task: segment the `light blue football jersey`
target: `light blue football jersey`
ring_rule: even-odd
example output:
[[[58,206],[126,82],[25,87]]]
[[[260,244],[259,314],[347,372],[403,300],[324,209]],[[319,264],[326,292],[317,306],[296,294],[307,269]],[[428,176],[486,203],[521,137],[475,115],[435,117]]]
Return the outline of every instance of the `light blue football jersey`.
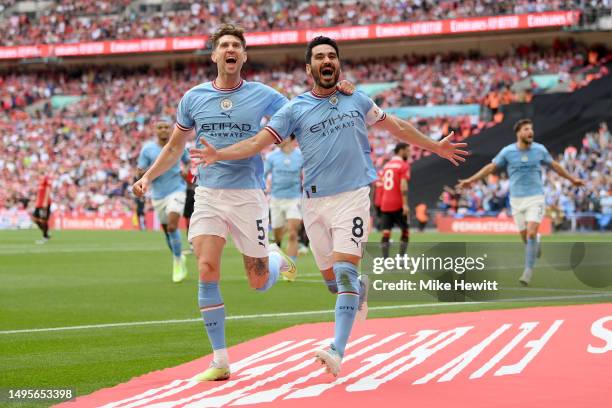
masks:
[[[275,198],[288,199],[300,198],[301,194],[301,175],[303,164],[303,158],[300,149],[295,149],[290,153],[285,153],[280,148],[270,153],[267,157],[264,166],[264,176],[271,174],[272,179],[271,186],[271,196]]]
[[[176,162],[171,168],[154,180],[151,184],[152,198],[158,200],[163,198],[177,191],[185,191],[186,187],[186,183],[181,174],[180,162]],[[163,149],[156,141],[149,141],[143,145],[138,158],[137,164],[138,168],[145,170],[149,168],[155,161]],[[187,150],[185,150],[179,161],[188,164],[190,160],[189,155]]]
[[[195,127],[197,148],[202,147],[202,137],[218,150],[254,136],[261,128],[262,117],[273,115],[288,101],[286,97],[275,90],[261,83],[242,81],[239,85],[231,89],[222,89],[215,86],[213,82],[203,83],[189,90],[180,101],[177,111],[177,126],[183,130],[189,130]],[[200,166],[198,170],[198,185],[206,187],[220,189],[261,189],[265,187],[263,176],[263,161],[260,153],[249,158],[231,161],[220,161],[205,167]]]
[[[372,108],[377,108],[372,100],[359,90],[352,95],[345,95],[338,92],[326,97],[320,97],[308,92],[294,98],[272,117],[266,127],[279,141],[295,133],[304,158],[304,193],[309,197],[319,197],[333,195],[358,189],[373,182],[377,177],[370,155],[371,149],[368,139],[366,117]],[[385,117],[381,110],[380,112],[382,121]]]
[[[503,148],[492,161],[497,168],[506,168],[508,173],[510,182],[509,189],[511,197],[526,197],[540,195],[544,195],[541,167],[543,165],[550,165],[553,159],[544,145],[537,143],[533,143],[529,149],[524,150],[520,150],[515,142]]]

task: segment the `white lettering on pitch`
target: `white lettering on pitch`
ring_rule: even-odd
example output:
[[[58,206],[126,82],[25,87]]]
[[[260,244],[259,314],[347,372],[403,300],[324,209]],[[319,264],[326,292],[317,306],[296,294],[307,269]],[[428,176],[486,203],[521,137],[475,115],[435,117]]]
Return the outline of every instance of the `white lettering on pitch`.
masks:
[[[346,390],[350,392],[357,391],[365,391],[372,390],[408,371],[412,368],[422,363],[434,354],[464,336],[473,326],[461,327],[443,332],[428,342],[416,348],[406,356],[399,358],[388,364],[383,368],[368,376],[360,379],[353,384],[346,387]]]
[[[271,402],[277,398],[294,390],[296,385],[304,383],[325,373],[325,368],[320,368],[291,382],[286,383],[279,387],[272,389],[251,394],[244,397],[234,402],[232,405],[245,405],[258,403]],[[375,343],[360,349],[356,352],[345,356],[343,360],[343,364],[351,360],[359,357],[374,350],[387,343],[405,334],[406,333],[396,333],[380,340]],[[298,390],[284,398],[300,398],[310,396],[315,396],[336,385],[337,381],[332,383],[318,384]],[[300,394],[299,396],[293,396],[296,394]],[[305,392],[304,396],[300,393]]]
[[[332,388],[353,379],[374,368],[417,344],[421,343],[428,337],[437,333],[437,330],[421,330],[414,335],[412,340],[388,353],[380,353],[367,358],[362,362],[368,362],[355,371],[343,376],[332,383],[316,384],[296,391],[284,398],[286,399],[300,398],[307,397],[315,397]],[[361,355],[362,353],[356,353]]]
[[[484,340],[467,351],[457,357],[443,366],[414,382],[413,384],[425,384],[437,376],[442,375],[437,382],[444,382],[452,380],[457,375],[483,351],[487,347],[503,333],[511,327],[511,324],[505,324],[501,326]]]
[[[204,394],[208,395],[215,392],[219,388],[198,394],[197,399],[193,402],[185,405],[184,408],[208,407],[220,407],[228,404],[232,401],[242,397],[254,390],[267,384],[278,380],[294,372],[299,371],[314,363],[313,355],[314,349],[309,351],[295,355],[289,357],[282,362],[269,364],[265,370],[259,370],[257,366],[249,370],[258,371],[258,376],[274,369],[282,364],[304,359],[307,355],[309,357],[305,360],[285,370],[277,372],[240,389],[230,392],[232,393],[206,398],[201,398]],[[368,340],[375,335],[366,335],[351,342],[347,346],[348,349]],[[319,346],[329,345],[329,340],[324,340]],[[249,380],[253,379],[254,375],[249,375]],[[247,372],[242,372],[243,376]],[[175,404],[172,406],[180,405],[182,404]]]
[[[591,333],[592,335],[601,339],[606,342],[606,345],[602,347],[597,347],[590,344],[588,345],[587,350],[589,353],[596,354],[600,354],[605,353],[612,350],[612,330],[610,330],[605,327],[604,326],[606,322],[612,321],[612,316],[607,316],[596,321],[592,324],[591,329]]]
[[[517,346],[538,324],[538,322],[526,322],[521,324],[519,333],[491,359],[479,369],[472,374],[469,378],[472,379],[480,378],[484,375],[497,364]]]
[[[503,366],[495,372],[494,376],[498,376],[521,373],[527,365],[543,348],[553,335],[559,328],[563,324],[563,320],[556,320],[542,337],[537,340],[530,340],[524,347],[530,349],[528,353],[518,363],[511,365]]]
[[[178,385],[187,380],[176,380],[171,383],[158,388],[152,389],[133,397],[105,405],[103,408],[113,408],[127,403],[131,403],[123,408],[130,408],[145,405],[150,406],[152,401],[160,400],[192,387],[199,383],[195,381],[187,381],[187,383],[179,387]],[[299,342],[289,341],[282,342],[267,348],[233,364],[232,367],[244,367],[268,358],[273,358],[279,355],[303,346],[312,342],[316,339],[307,339]],[[243,381],[246,379],[242,378],[233,382]],[[229,382],[222,386],[226,386]]]

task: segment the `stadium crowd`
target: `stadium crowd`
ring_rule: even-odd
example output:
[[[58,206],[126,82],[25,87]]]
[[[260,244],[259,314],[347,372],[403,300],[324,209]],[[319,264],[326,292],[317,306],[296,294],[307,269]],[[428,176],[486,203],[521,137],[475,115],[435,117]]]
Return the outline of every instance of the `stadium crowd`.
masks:
[[[0,193],[0,207],[26,206],[35,193],[37,176],[42,169],[55,176],[53,198],[58,209],[96,211],[120,211],[132,208],[132,200],[126,190],[134,178],[135,159],[143,142],[151,136],[149,122],[163,115],[174,116],[176,105],[183,93],[195,84],[215,78],[215,65],[194,62],[184,66],[160,70],[140,69],[98,68],[72,72],[58,70],[35,74],[0,74],[0,178],[7,183]],[[585,60],[585,50],[571,44],[554,51],[529,48],[529,52],[516,50],[509,56],[497,58],[455,55],[449,56],[396,58],[351,62],[345,61],[344,77],[358,84],[386,82],[405,83],[408,90],[397,87],[374,98],[384,107],[417,104],[430,106],[446,103],[485,103],[488,94],[534,73],[543,72],[562,73],[568,78],[589,63]],[[283,69],[252,65],[245,69],[245,78],[269,84],[292,97],[307,90],[309,86],[301,61],[283,63]],[[459,140],[488,125],[476,116],[411,118],[418,128],[435,139],[454,131]],[[376,163],[380,165],[390,153],[388,135],[373,132],[370,136]],[[58,95],[75,95],[79,101],[52,109],[50,97]],[[416,99],[401,98],[402,94],[420,94]],[[414,150],[413,160],[418,159],[423,152]],[[34,109],[30,104],[38,100],[40,108]],[[419,89],[414,88],[412,83],[418,83]]]
[[[221,23],[231,21],[241,21],[241,25],[248,31],[262,31],[385,23],[433,20],[490,15],[516,14],[545,11],[598,9],[612,7],[611,0],[470,0],[466,1],[448,0],[379,0],[374,2],[333,0],[320,1],[276,0],[272,1],[252,0],[234,0],[202,3],[179,0],[165,2],[157,7],[141,9],[137,1],[125,0],[96,0],[92,1],[54,0],[34,13],[18,13],[13,6],[14,1],[8,2],[0,13],[0,45],[9,46],[45,43],[49,44],[114,39],[147,38],[199,35],[208,34]]]
[[[548,168],[544,174],[545,181],[544,186],[548,216],[553,220],[553,225],[558,228],[569,227],[573,221],[575,227],[592,227],[604,229],[612,226],[612,137],[607,124],[604,122],[599,125],[598,130],[585,134],[580,147],[569,146],[555,159],[571,173],[588,182],[584,188],[573,187],[570,182]],[[484,181],[478,182],[468,190],[459,191],[447,186],[440,196],[438,208],[450,215],[480,215],[504,216],[509,213],[509,180],[503,172],[499,175],[492,174]]]

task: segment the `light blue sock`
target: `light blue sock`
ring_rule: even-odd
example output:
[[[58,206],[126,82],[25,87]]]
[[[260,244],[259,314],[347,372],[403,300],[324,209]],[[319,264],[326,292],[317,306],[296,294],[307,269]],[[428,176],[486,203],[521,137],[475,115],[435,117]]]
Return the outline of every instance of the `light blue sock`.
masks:
[[[255,289],[258,291],[263,292],[268,290],[277,282],[280,272],[282,261],[282,257],[276,252],[269,252],[268,265],[269,270],[268,279],[263,287]]]
[[[172,247],[170,241],[170,237],[168,233],[164,231],[166,242],[168,247],[172,252]]]
[[[536,239],[528,239],[526,245],[525,264],[525,268],[528,269],[533,269],[534,266],[537,253],[537,243]]]
[[[336,281],[338,290],[337,300],[335,308],[335,336],[332,346],[343,358],[345,349],[352,327],[358,309],[360,288],[356,266],[348,262],[336,262],[333,266],[333,270],[336,277]]]
[[[168,233],[169,237],[169,243],[172,252],[175,257],[180,257],[181,255],[182,249],[182,245],[180,233],[178,229],[173,232]]]
[[[327,286],[329,291],[333,294],[337,294],[338,292],[338,288],[337,284],[335,280],[325,280],[325,282]]]
[[[198,296],[199,306],[206,330],[213,349],[214,350],[222,349],[226,348],[225,339],[225,307],[219,289],[218,282],[199,282],[199,291]]]

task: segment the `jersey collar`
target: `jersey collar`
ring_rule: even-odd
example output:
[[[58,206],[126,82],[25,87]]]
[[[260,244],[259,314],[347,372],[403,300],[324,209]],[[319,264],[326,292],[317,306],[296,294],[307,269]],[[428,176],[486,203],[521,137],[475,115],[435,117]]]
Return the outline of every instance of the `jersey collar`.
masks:
[[[212,82],[212,86],[215,90],[220,91],[227,92],[234,91],[240,88],[243,84],[243,79],[241,79],[239,83],[235,86],[231,88],[222,88],[217,86],[214,79]]]
[[[312,96],[313,96],[319,99],[324,99],[336,94],[337,92],[337,90],[334,90],[334,92],[330,94],[326,95],[322,95],[314,91],[316,90],[312,89],[310,92]]]

